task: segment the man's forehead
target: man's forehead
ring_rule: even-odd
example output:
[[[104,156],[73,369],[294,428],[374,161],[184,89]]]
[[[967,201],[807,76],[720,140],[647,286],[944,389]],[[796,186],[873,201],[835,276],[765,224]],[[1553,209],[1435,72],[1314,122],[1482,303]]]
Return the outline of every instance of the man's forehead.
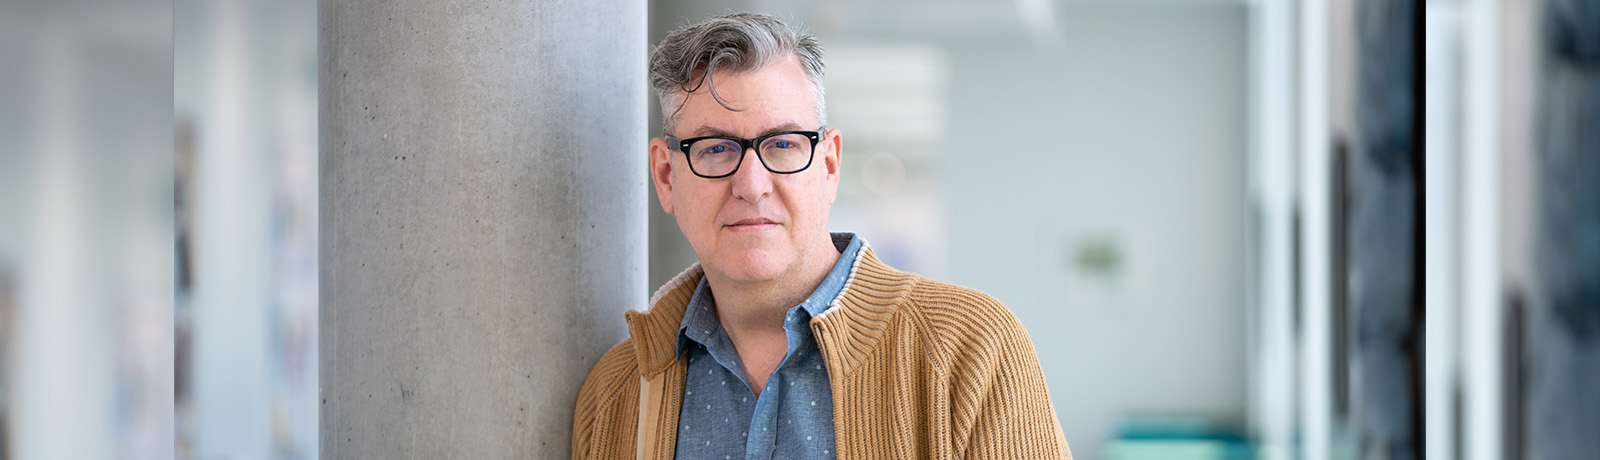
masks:
[[[699,80],[695,86],[687,88],[679,109],[677,128],[687,137],[717,136],[754,137],[774,132],[815,129],[814,123],[816,95],[798,62],[792,56],[757,68],[740,71],[717,71],[707,80]]]
[[[691,137],[718,136],[741,137],[743,133],[737,132],[733,129],[707,124],[698,127],[692,131]],[[802,130],[807,129],[792,121],[765,127],[756,131],[753,135],[758,136],[777,132]]]

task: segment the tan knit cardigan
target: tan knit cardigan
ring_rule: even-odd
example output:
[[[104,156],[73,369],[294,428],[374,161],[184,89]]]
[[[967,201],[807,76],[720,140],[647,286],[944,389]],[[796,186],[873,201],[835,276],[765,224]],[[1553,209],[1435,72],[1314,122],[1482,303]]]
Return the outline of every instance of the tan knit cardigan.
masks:
[[[878,260],[869,247],[861,249],[844,290],[827,311],[809,322],[825,360],[833,390],[834,422],[838,459],[1071,459],[1071,455],[1055,415],[1035,351],[1023,327],[1004,305],[984,293],[895,270]],[[573,459],[673,459],[687,366],[676,354],[677,334],[689,300],[703,273],[697,265],[683,272],[654,295],[647,312],[629,311],[626,315],[630,336],[603,355],[584,382],[576,406],[571,448]]]

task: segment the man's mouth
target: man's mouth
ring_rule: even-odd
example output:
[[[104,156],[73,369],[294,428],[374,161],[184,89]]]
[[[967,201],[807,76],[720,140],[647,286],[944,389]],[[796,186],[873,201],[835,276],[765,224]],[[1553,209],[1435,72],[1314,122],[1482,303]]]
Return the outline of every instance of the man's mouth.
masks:
[[[747,218],[741,219],[725,226],[727,228],[731,230],[759,230],[768,228],[777,224],[769,219],[761,218]]]

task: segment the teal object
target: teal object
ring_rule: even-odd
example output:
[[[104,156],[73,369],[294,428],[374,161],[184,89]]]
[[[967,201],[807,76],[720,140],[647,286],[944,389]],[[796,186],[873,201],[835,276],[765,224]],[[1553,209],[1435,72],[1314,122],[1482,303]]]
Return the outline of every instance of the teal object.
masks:
[[[1172,416],[1141,416],[1126,418],[1120,422],[1117,431],[1117,438],[1106,445],[1101,452],[1101,457],[1107,460],[1251,460],[1256,457],[1254,448],[1239,430],[1223,424],[1219,424],[1200,417]]]

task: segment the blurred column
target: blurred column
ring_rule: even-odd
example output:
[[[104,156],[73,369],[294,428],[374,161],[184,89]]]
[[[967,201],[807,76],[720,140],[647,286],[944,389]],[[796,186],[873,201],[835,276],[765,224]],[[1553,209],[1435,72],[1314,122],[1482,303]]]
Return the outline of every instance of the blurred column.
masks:
[[[1343,251],[1347,264],[1337,274],[1336,299],[1342,298],[1347,323],[1343,328],[1344,362],[1346,389],[1348,422],[1358,458],[1417,459],[1424,454],[1418,440],[1424,424],[1420,417],[1422,313],[1417,285],[1422,276],[1415,256],[1417,245],[1417,148],[1414,120],[1415,27],[1419,1],[1359,0],[1352,7],[1353,92],[1348,100],[1353,117],[1348,154],[1340,159],[1345,176],[1339,195]]]
[[[1287,1],[1256,0],[1251,21],[1251,79],[1259,94],[1251,100],[1253,121],[1250,167],[1250,187],[1254,202],[1254,248],[1251,252],[1253,303],[1248,321],[1254,337],[1250,340],[1252,377],[1250,394],[1252,432],[1257,436],[1262,460],[1282,460],[1294,458],[1297,371],[1295,275],[1296,227],[1295,179],[1296,49],[1296,5]]]
[[[1297,217],[1299,280],[1296,290],[1299,311],[1298,390],[1300,424],[1298,428],[1305,460],[1329,460],[1332,443],[1333,419],[1331,283],[1331,169],[1331,104],[1341,99],[1329,95],[1336,88],[1330,81],[1331,32],[1345,29],[1330,26],[1337,8],[1347,5],[1336,0],[1305,0],[1298,5],[1297,71],[1299,76],[1296,118],[1299,122],[1297,140],[1299,146],[1296,167],[1298,175]]]
[[[1429,2],[1424,11],[1424,111],[1426,115],[1423,146],[1425,179],[1420,183],[1426,204],[1423,208],[1424,252],[1424,319],[1424,391],[1425,405],[1423,443],[1426,460],[1458,460],[1460,373],[1461,258],[1458,250],[1461,246],[1460,141],[1461,3]]]
[[[644,0],[432,2],[428,1],[323,0],[320,5],[320,298],[321,454],[329,458],[567,458],[572,411],[578,387],[594,362],[625,335],[621,312],[643,306],[646,287],[645,6]]]
[[[1502,313],[1504,295],[1503,260],[1500,245],[1504,240],[1502,223],[1508,221],[1501,192],[1508,188],[1501,177],[1503,153],[1501,125],[1506,117],[1500,93],[1505,57],[1501,53],[1502,7],[1508,5],[1496,0],[1468,0],[1462,2],[1463,50],[1461,92],[1461,233],[1460,282],[1462,286],[1460,322],[1461,403],[1460,453],[1463,460],[1494,460],[1503,458],[1504,423],[1502,329],[1507,320]]]
[[[1600,124],[1600,3],[1589,1],[1547,0],[1523,24],[1537,26],[1536,44],[1531,81],[1513,82],[1508,76],[1507,87],[1534,88],[1530,98],[1534,108],[1530,118],[1519,124],[1532,132],[1533,157],[1520,161],[1533,167],[1532,253],[1507,255],[1532,261],[1534,275],[1527,280],[1526,305],[1510,305],[1511,323],[1522,327],[1512,332],[1507,350],[1520,373],[1507,372],[1513,383],[1506,393],[1512,395],[1508,411],[1507,458],[1552,459],[1592,457],[1600,447],[1600,394],[1595,391],[1600,384],[1600,208],[1594,201],[1600,194],[1600,136],[1595,130]]]

